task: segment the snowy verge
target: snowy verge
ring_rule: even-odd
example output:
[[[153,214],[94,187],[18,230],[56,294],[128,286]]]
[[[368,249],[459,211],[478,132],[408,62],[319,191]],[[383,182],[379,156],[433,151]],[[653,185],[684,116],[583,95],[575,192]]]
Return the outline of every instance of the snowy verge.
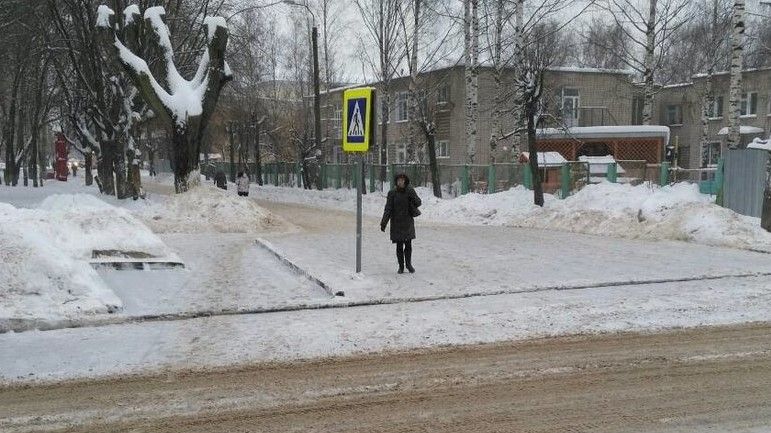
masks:
[[[291,231],[293,227],[261,207],[253,200],[235,195],[232,191],[226,191],[207,185],[203,185],[193,188],[184,194],[156,195],[147,200],[127,203],[127,208],[157,233],[257,233]]]
[[[771,234],[762,229],[758,218],[744,216],[714,204],[714,197],[699,193],[697,184],[681,183],[663,187],[647,184],[635,186],[605,182],[588,186],[563,201],[549,195],[545,196],[546,203],[543,208],[533,205],[532,192],[521,186],[495,194],[480,194],[472,193],[452,199],[434,198],[429,188],[416,188],[423,201],[421,220],[438,223],[527,227],[618,237],[657,240],[680,240],[708,245],[757,250],[771,252]],[[351,211],[355,210],[355,190],[331,190],[319,191],[265,186],[257,188],[256,197],[270,201],[287,202]],[[364,212],[373,217],[380,217],[386,194],[378,191],[364,196],[363,204]]]
[[[38,208],[20,209],[6,203],[0,203],[0,332],[12,329],[26,329],[40,324],[76,320],[86,315],[110,313],[120,310],[122,302],[105,284],[89,263],[96,251],[112,254],[120,252],[148,257],[177,257],[174,253],[154,234],[126,210],[112,206],[88,194],[70,195],[53,195],[42,201]]]

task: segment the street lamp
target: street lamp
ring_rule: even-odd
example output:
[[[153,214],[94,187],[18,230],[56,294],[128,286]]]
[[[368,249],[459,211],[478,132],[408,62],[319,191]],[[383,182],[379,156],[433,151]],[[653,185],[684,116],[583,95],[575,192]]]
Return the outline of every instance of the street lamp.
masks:
[[[314,130],[315,146],[321,153],[321,163],[324,163],[324,153],[321,146],[320,95],[319,73],[318,52],[318,46],[317,44],[318,34],[315,15],[306,2],[300,3],[294,0],[283,0],[283,3],[294,6],[304,7],[311,15],[313,19],[312,34],[313,67],[314,83]],[[321,182],[318,182],[317,188],[321,189]]]

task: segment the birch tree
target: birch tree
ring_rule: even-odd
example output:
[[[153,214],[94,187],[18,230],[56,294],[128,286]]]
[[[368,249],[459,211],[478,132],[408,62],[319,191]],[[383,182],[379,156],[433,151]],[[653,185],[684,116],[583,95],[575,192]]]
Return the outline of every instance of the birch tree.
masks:
[[[649,0],[645,2],[629,0],[608,0],[600,4],[604,10],[608,12],[616,25],[623,29],[625,35],[631,43],[629,48],[623,47],[624,51],[616,54],[626,65],[640,74],[642,78],[644,102],[642,116],[642,123],[647,126],[652,122],[652,113],[656,89],[655,77],[662,65],[662,60],[672,45],[673,41],[670,35],[686,23],[690,17],[688,0]],[[637,54],[642,51],[642,56]]]
[[[171,153],[176,193],[186,192],[192,184],[198,183],[199,157],[203,133],[215,109],[220,92],[226,83],[232,79],[232,74],[224,58],[228,37],[228,29],[224,18],[210,16],[205,19],[207,46],[200,60],[194,76],[189,81],[181,75],[175,63],[169,28],[164,21],[165,9],[159,6],[147,8],[144,13],[144,26],[148,31],[141,40],[140,13],[138,6],[129,6],[123,11],[124,25],[121,33],[116,25],[114,11],[103,5],[98,9],[97,27],[106,32],[104,44],[111,47],[115,59],[123,68],[147,103],[172,131]],[[148,45],[162,53],[162,62],[155,75],[146,62],[124,43],[134,38],[140,47]]]
[[[465,62],[464,69],[465,87],[466,91],[464,108],[465,120],[465,133],[467,160],[468,164],[473,164],[476,153],[477,141],[478,99],[479,49],[479,33],[478,0],[464,0],[464,58]]]
[[[369,55],[369,51],[366,47],[362,47],[362,55],[367,61],[369,68],[380,83],[378,98],[380,106],[380,120],[379,161],[381,167],[380,178],[381,184],[386,181],[386,164],[388,164],[388,127],[390,115],[390,108],[392,103],[391,84],[400,63],[404,55],[404,51],[401,47],[399,29],[401,4],[401,0],[356,0],[356,5],[370,41],[376,46],[376,55],[374,59]]]
[[[743,52],[744,47],[745,19],[745,4],[744,0],[735,0],[732,11],[732,23],[731,44],[732,48],[730,72],[729,111],[729,133],[727,143],[729,148],[734,149],[738,147],[740,143],[740,125],[742,82]]]

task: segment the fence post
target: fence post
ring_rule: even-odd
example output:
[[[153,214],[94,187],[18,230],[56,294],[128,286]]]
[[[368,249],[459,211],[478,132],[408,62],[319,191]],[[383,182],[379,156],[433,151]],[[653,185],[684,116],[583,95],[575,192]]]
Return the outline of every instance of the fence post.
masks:
[[[607,179],[609,182],[616,183],[617,181],[617,163],[609,163],[607,167]]]
[[[527,189],[532,190],[533,188],[533,174],[529,164],[524,165],[524,185]]]
[[[299,161],[295,163],[295,177],[296,175],[295,182],[295,186],[301,188],[302,186],[302,175],[301,164]]]
[[[661,163],[660,172],[660,186],[664,186],[667,185],[668,181],[669,167],[669,163],[667,162],[663,162]]]
[[[716,204],[723,207],[724,193],[724,188],[723,190],[725,176],[724,171],[724,158],[719,158],[718,163],[715,175],[715,181],[714,179],[716,190]]]
[[[280,163],[276,162],[274,164],[274,184],[275,186],[279,186],[279,164]]]
[[[389,164],[389,175],[387,180],[389,183],[391,191],[395,188],[394,182],[394,178],[396,174],[395,170],[395,165],[393,164]]]
[[[494,164],[490,164],[490,165],[488,169],[488,194],[492,194],[496,192],[496,167]]]
[[[469,186],[470,181],[469,176],[469,166],[464,164],[462,172],[461,187],[461,194],[464,195],[469,193]]]
[[[567,198],[570,193],[570,164],[563,164],[561,167],[561,180],[560,178],[561,184],[561,198],[563,199]]]
[[[341,189],[342,187],[342,164],[337,164],[335,165],[336,169],[336,189]]]

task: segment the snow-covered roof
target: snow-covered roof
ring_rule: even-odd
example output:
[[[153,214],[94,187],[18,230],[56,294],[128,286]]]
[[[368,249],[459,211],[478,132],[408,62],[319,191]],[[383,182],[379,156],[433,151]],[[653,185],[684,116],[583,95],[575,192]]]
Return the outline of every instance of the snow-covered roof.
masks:
[[[550,151],[545,152],[538,152],[538,165],[542,167],[560,166],[568,161],[558,152]],[[529,152],[522,152],[521,155],[529,161]]]
[[[767,71],[771,71],[771,67],[763,67],[759,68],[751,68],[743,69],[741,73],[747,73]],[[714,76],[729,75],[731,71],[721,71],[711,74]],[[705,73],[697,73],[692,76],[692,78],[704,78],[709,75]]]
[[[223,159],[223,158],[222,154],[218,153],[209,153],[208,155],[208,159],[211,160],[219,160]],[[199,155],[199,161],[203,161],[207,158],[205,158],[205,154],[201,153]]]
[[[747,147],[749,149],[760,149],[764,150],[771,151],[771,137],[768,138],[770,139],[763,140],[759,138],[755,138],[752,143],[748,144]]]
[[[626,125],[622,126],[604,126],[561,128],[546,128],[537,130],[537,137],[542,138],[616,138],[661,137],[668,139],[670,131],[667,126],[649,125]]]
[[[765,131],[761,128],[755,127],[747,125],[740,125],[740,134],[744,135],[757,134],[761,134]],[[731,132],[729,127],[724,127],[720,129],[717,135],[727,135]]]
[[[586,162],[589,164],[590,174],[607,174],[607,170],[608,164],[612,164],[616,162],[615,158],[611,155],[604,156],[579,156],[578,160],[582,162]],[[626,172],[620,165],[617,165],[617,173],[621,174]]]
[[[614,74],[630,75],[634,75],[634,71],[631,70],[615,69],[593,68],[589,67],[549,67],[546,71],[559,72],[591,73]]]

